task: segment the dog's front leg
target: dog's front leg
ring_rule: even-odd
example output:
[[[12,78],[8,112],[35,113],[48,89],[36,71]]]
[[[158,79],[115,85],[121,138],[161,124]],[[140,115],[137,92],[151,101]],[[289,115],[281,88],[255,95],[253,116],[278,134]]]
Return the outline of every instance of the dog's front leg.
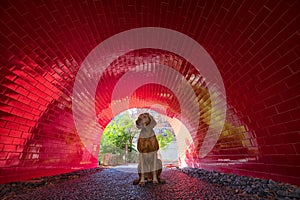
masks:
[[[145,172],[144,167],[144,160],[142,152],[141,154],[140,152],[139,156],[140,170],[141,168],[140,174],[141,172],[141,176],[139,184],[141,186],[145,186],[145,177],[144,173],[145,175],[144,170]]]
[[[154,152],[153,159],[154,159],[153,164],[153,184],[156,184],[154,185],[158,184],[157,173],[158,169],[157,168],[157,152]]]

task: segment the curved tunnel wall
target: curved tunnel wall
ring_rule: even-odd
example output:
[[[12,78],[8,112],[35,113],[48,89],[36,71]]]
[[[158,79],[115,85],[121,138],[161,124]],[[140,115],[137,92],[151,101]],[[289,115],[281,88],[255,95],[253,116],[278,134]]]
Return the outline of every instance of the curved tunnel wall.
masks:
[[[114,115],[110,110],[112,89],[128,69],[136,67],[141,63],[130,63],[130,59],[136,60],[137,57],[143,60],[150,56],[158,57],[157,63],[163,64],[179,72],[190,85],[196,95],[201,112],[197,130],[190,131],[194,142],[187,150],[184,161],[187,165],[220,171],[278,180],[293,183],[300,184],[300,156],[299,115],[300,111],[299,96],[300,85],[299,64],[299,1],[247,1],[145,1],[141,2],[131,1],[5,1],[1,1],[1,63],[0,86],[1,99],[0,108],[0,181],[5,182],[28,179],[34,177],[65,172],[97,166],[97,159],[91,151],[86,148],[78,134],[74,123],[72,111],[72,93],[76,74],[87,55],[100,43],[113,35],[129,29],[143,27],[163,27],[183,33],[197,41],[209,53],[221,73],[226,91],[227,105],[226,119],[222,133],[216,145],[206,157],[200,158],[198,153],[202,145],[210,120],[212,109],[209,95],[206,88],[209,84],[189,62],[171,52],[145,49],[135,52],[113,63],[102,76],[97,89],[97,94],[95,103],[100,125],[104,127]],[[181,113],[174,94],[162,86],[149,84],[142,87],[129,97],[129,107],[150,107],[154,104],[161,104],[166,108],[168,117],[178,117]],[[95,152],[99,150],[99,140],[94,140],[94,136],[86,135],[86,139],[91,143]],[[122,107],[122,101],[115,101],[116,105]],[[185,116],[185,124],[192,120]]]

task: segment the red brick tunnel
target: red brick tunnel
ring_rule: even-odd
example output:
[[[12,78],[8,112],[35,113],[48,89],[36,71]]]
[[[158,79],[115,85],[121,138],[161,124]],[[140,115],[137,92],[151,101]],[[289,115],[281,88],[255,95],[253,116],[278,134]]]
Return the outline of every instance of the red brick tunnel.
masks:
[[[300,185],[300,125],[299,23],[300,1],[294,0],[275,1],[269,0],[171,1],[120,1],[6,1],[1,1],[1,15],[0,134],[0,183],[30,179],[36,177],[63,173],[97,166],[102,131],[114,116],[128,108],[151,108],[184,126],[190,134],[190,141],[181,141],[185,151],[180,157],[180,164],[223,172],[277,180]],[[179,127],[177,139],[183,138]]]

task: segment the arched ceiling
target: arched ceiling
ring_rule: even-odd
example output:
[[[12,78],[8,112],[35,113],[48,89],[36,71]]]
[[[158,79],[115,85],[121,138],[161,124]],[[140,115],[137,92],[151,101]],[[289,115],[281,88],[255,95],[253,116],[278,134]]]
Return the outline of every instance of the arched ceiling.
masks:
[[[187,149],[185,163],[191,166],[226,172],[273,179],[299,184],[300,156],[299,115],[299,11],[300,5],[298,0],[281,1],[251,0],[226,1],[117,1],[79,1],[13,1],[5,0],[0,3],[1,50],[0,83],[0,178],[1,182],[31,178],[40,175],[52,174],[97,166],[95,154],[99,148],[99,138],[87,133],[84,138],[79,134],[76,119],[74,123],[74,91],[75,81],[85,60],[92,51],[106,40],[125,31],[146,27],[157,27],[178,32],[197,42],[207,53],[216,65],[222,79],[226,92],[226,115],[221,134],[213,148],[209,149],[203,141],[212,137],[206,137],[213,120],[218,121],[218,109],[214,109],[214,95],[208,91],[210,87],[218,89],[218,84],[197,68],[192,61],[174,52],[156,48],[133,49],[113,60],[99,77],[99,81],[95,86],[95,97],[89,97],[90,84],[83,91],[82,104],[77,108],[84,113],[81,120],[86,120],[85,115],[94,109],[99,127],[104,128],[111,118],[122,110],[133,107],[150,107],[154,104],[160,104],[166,108],[168,116],[177,118],[187,127],[193,138],[194,144]],[[106,47],[106,52],[129,46],[132,41],[124,40]],[[196,55],[189,46],[184,46],[185,42],[179,39],[177,43],[188,55]],[[85,73],[87,81],[100,74]],[[200,150],[208,149],[208,154],[202,157],[198,154]],[[151,82],[153,77],[161,77],[157,82]],[[163,38],[166,44],[173,38]],[[199,111],[198,119],[194,117],[197,112],[196,107]],[[170,86],[179,87],[177,92]],[[212,69],[202,65],[208,71]]]

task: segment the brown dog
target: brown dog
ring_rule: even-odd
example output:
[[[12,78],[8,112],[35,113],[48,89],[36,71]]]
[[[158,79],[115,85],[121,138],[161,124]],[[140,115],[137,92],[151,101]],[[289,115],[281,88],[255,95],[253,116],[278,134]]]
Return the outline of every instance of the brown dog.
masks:
[[[152,116],[148,113],[140,114],[136,122],[137,128],[141,130],[138,140],[137,146],[139,153],[139,160],[138,169],[139,179],[133,181],[133,184],[138,184],[141,186],[145,186],[145,180],[154,182],[152,184],[156,184],[164,182],[160,177],[162,170],[162,164],[161,160],[157,158],[157,152],[159,149],[159,145],[153,129],[156,124],[156,122]]]

